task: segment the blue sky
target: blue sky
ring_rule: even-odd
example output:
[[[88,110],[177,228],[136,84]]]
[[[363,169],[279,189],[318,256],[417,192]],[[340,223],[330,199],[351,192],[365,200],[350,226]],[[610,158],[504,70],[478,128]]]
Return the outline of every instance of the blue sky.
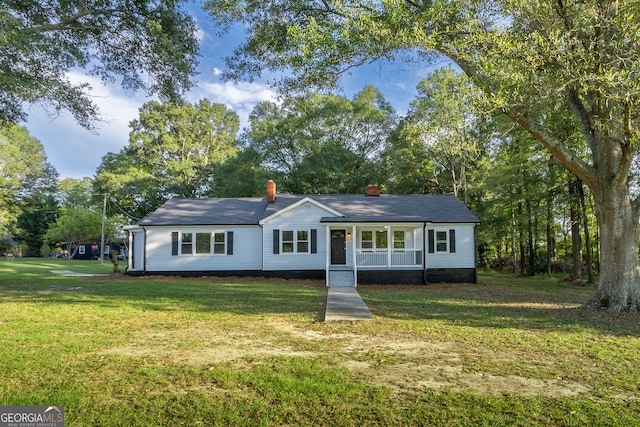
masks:
[[[62,178],[81,178],[85,176],[94,176],[103,156],[109,152],[119,152],[128,142],[129,122],[138,117],[138,109],[149,100],[145,93],[124,91],[119,85],[103,86],[99,80],[78,71],[68,75],[73,82],[89,82],[92,87],[91,94],[100,109],[103,120],[96,135],[80,127],[66,111],[55,117],[50,117],[37,106],[31,106],[29,119],[26,125],[31,135],[38,139],[44,146],[49,162],[53,164]],[[238,114],[244,127],[250,112],[257,103],[272,99],[275,94],[275,90],[259,80],[253,83],[233,83],[223,81],[219,75],[225,66],[225,56],[229,55],[241,40],[242,32],[236,31],[223,38],[217,38],[212,30],[212,24],[203,12],[194,11],[201,32],[201,54],[196,86],[187,94],[186,99],[193,103],[205,97],[212,102],[223,104]],[[372,84],[378,88],[399,114],[404,115],[415,94],[415,88],[421,78],[427,77],[428,69],[419,67],[415,64],[382,62],[361,67],[344,76],[341,82],[344,92],[340,94],[349,98],[368,84]]]

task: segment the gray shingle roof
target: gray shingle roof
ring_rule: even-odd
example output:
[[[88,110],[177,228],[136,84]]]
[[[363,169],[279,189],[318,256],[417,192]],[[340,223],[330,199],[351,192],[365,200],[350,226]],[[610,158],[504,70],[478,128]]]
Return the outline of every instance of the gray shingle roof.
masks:
[[[232,225],[255,224],[263,217],[266,205],[263,198],[223,198],[201,199],[176,199],[169,200],[154,212],[140,221],[138,225]]]
[[[342,214],[346,217],[335,218],[328,215],[321,222],[409,222],[458,223],[480,223],[479,219],[458,199],[453,195],[385,195],[377,196],[355,195],[284,195],[278,195],[275,202],[267,206],[265,198],[171,199],[153,213],[139,222],[140,225],[257,225],[259,221],[276,213],[307,197]]]

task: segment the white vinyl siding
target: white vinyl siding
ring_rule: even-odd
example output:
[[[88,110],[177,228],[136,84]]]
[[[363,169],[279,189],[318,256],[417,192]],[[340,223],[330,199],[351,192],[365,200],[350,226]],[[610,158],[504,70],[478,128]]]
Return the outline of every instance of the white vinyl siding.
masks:
[[[262,270],[262,232],[258,226],[234,226],[226,227],[214,226],[182,227],[178,230],[170,227],[155,227],[147,226],[147,239],[146,270],[150,272],[157,271],[199,271]],[[198,239],[198,234],[207,234],[211,240],[211,251],[207,254],[198,254],[191,256],[172,255],[172,234],[176,231],[180,236],[184,233],[192,233]],[[233,232],[233,254],[227,256],[228,246],[227,236],[229,232]]]
[[[475,268],[474,228],[474,224],[443,224],[441,225],[427,225],[427,232],[432,229],[434,233],[434,252],[430,254],[427,240],[427,246],[426,260],[427,268]],[[455,230],[455,252],[450,252],[450,230]],[[446,241],[438,238],[439,233],[441,238],[446,235]]]
[[[324,270],[326,266],[326,226],[320,223],[320,218],[333,216],[333,214],[310,202],[306,202],[263,223],[264,238],[263,247],[265,271],[292,270]],[[315,230],[315,240],[316,252],[312,254],[312,230]],[[276,244],[278,254],[274,249],[274,233],[277,229],[276,235],[280,240]]]

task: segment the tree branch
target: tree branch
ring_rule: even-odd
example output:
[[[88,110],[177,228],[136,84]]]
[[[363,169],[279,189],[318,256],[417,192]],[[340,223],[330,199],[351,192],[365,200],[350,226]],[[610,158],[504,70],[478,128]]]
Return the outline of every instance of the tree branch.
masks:
[[[68,17],[64,19],[57,23],[37,26],[31,27],[30,30],[34,32],[44,32],[59,31],[65,29],[67,29],[70,24],[77,22],[82,18],[86,16],[101,14],[106,13],[104,12],[97,13],[97,11],[85,9],[83,8],[75,14]]]
[[[578,157],[560,141],[541,127],[530,121],[525,117],[512,111],[502,110],[502,113],[509,117],[517,123],[546,148],[566,167],[585,183],[595,194],[598,190],[595,169]]]

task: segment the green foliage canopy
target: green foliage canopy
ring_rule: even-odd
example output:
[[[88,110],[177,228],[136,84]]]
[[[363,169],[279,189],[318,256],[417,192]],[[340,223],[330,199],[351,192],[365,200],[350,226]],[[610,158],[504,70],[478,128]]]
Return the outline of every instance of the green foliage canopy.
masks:
[[[37,139],[33,138],[23,126],[11,125],[0,129],[0,234],[12,231],[23,206],[27,200],[43,197],[48,194],[53,194],[56,188],[57,171],[47,160],[43,146]]]
[[[0,4],[0,123],[26,120],[25,105],[40,104],[53,115],[67,109],[82,126],[90,129],[100,113],[86,91],[88,84],[71,81],[67,74],[71,70],[82,68],[106,82],[112,82],[119,78],[126,89],[145,89],[166,99],[175,99],[180,92],[190,87],[190,77],[194,71],[198,49],[195,24],[191,16],[179,8],[180,1],[166,0],[151,1],[91,0],[79,2],[67,0],[41,1],[22,1],[8,0]]]
[[[111,200],[132,216],[139,219],[151,212],[168,199],[174,197],[200,197],[214,195],[214,178],[217,168],[237,153],[236,135],[239,129],[239,117],[223,105],[203,100],[194,105],[186,103],[173,104],[169,103],[150,102],[141,107],[139,118],[131,122],[130,143],[119,154],[110,153],[106,155],[98,169],[94,187],[95,193],[108,194]]]
[[[328,193],[361,193],[369,183],[381,181],[378,162],[390,134],[397,124],[396,113],[377,89],[368,85],[350,100],[336,95],[324,95],[317,93],[299,97],[295,96],[285,97],[281,104],[267,102],[257,105],[250,117],[250,131],[243,136],[244,143],[260,155],[264,166],[278,182],[283,191],[301,194]]]

